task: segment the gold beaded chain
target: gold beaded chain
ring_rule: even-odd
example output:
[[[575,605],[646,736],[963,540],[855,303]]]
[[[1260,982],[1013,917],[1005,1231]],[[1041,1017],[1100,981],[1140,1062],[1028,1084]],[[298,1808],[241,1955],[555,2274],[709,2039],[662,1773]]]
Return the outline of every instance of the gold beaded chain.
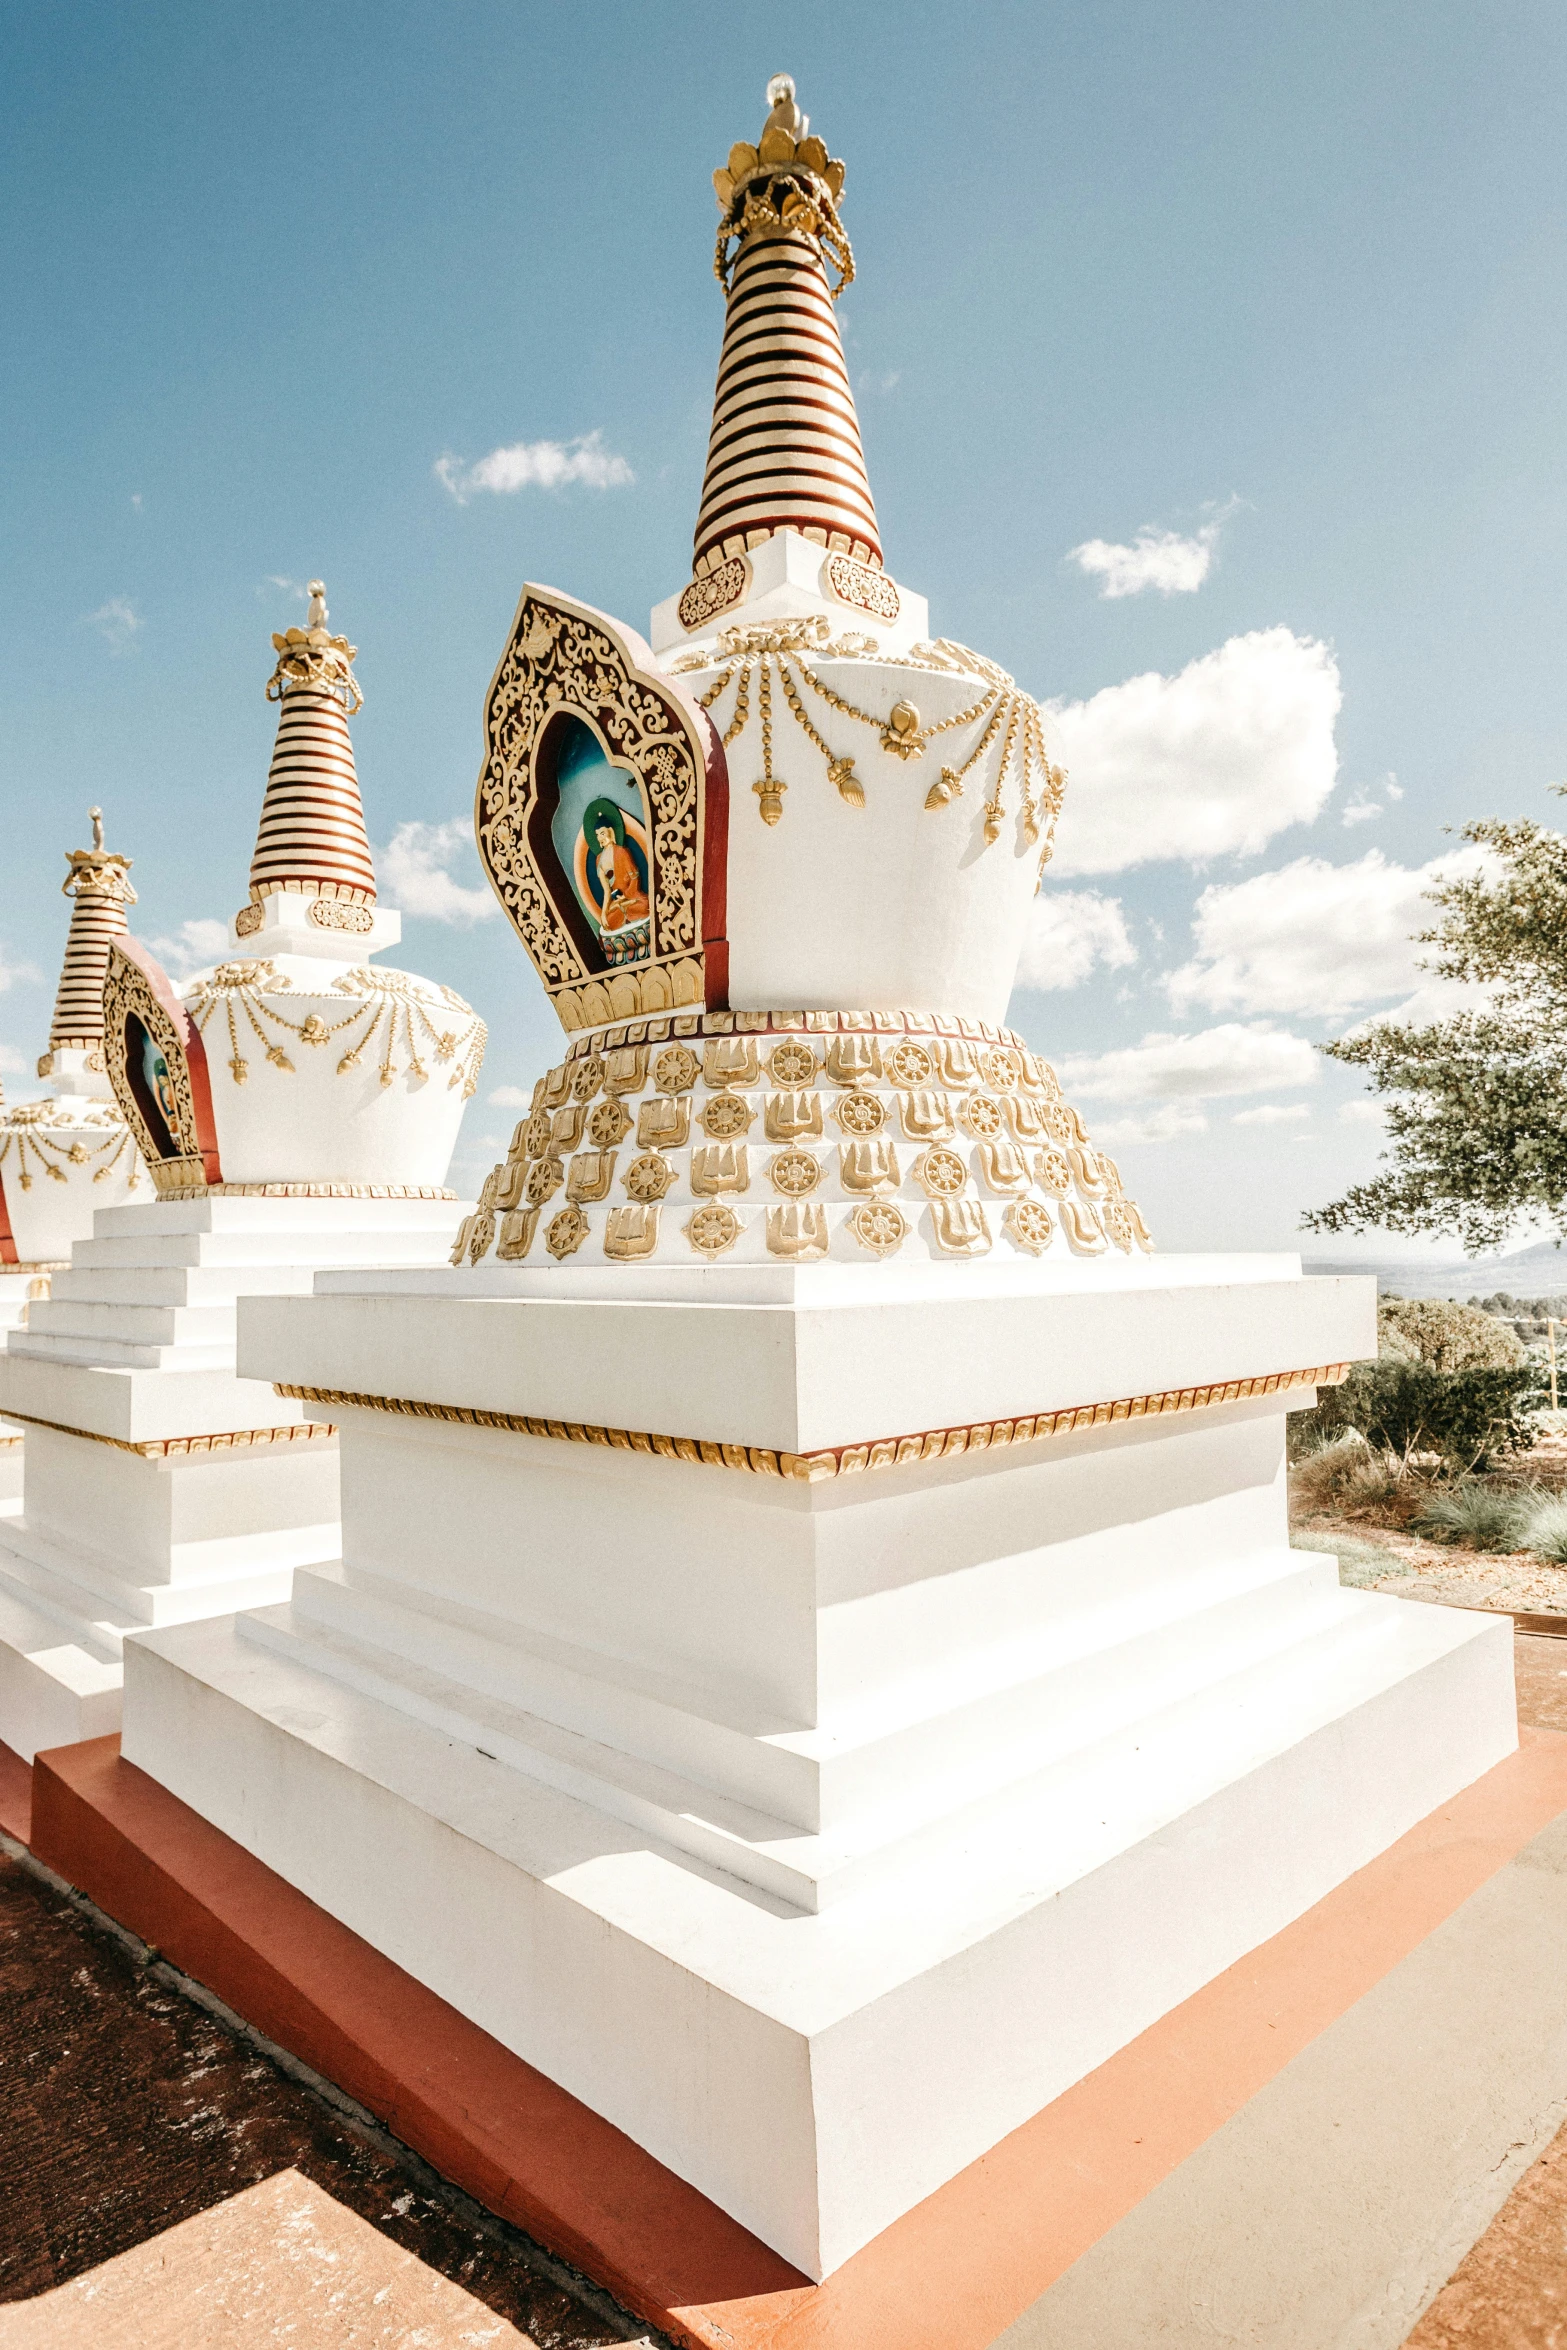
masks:
[[[223,1004],[231,1043],[230,1074],[237,1085],[248,1081],[249,1065],[241,1050],[234,1009],[237,1002],[268,1061],[286,1075],[296,1073],[296,1065],[277,1035],[269,1036],[262,1019],[311,1048],[321,1048],[359,1022],[363,1023],[338,1060],[336,1074],[342,1075],[359,1065],[367,1050],[381,1040],[380,1082],[389,1087],[398,1073],[396,1053],[400,1014],[408,1075],[424,1081],[428,1076],[420,1045],[427,1039],[437,1061],[453,1063],[447,1087],[462,1086],[464,1100],[474,1094],[487,1040],[486,1024],[448,988],[440,990],[454,1010],[459,1007],[469,1024],[464,1032],[437,1029],[424,1003],[411,990],[404,975],[361,970],[346,974],[343,983],[371,1001],[355,1003],[343,1018],[328,1023],[313,1011],[295,1023],[259,994],[253,965],[239,978],[240,966],[225,966],[200,986],[192,1011],[193,1021],[203,1035],[220,1000]],[[424,1035],[416,1039],[415,1017]]]
[[[943,720],[922,726],[912,705],[901,701],[885,720],[857,706],[816,672],[807,656],[799,623],[764,629],[726,631],[720,674],[697,699],[703,710],[712,711],[732,684],[736,698],[721,740],[729,748],[745,730],[751,714],[751,677],[757,675],[763,775],[753,786],[764,823],[779,822],[787,783],[773,770],[772,683],[774,669],[794,720],[825,764],[828,779],[848,806],[863,809],[866,795],[852,755],[837,755],[811,719],[799,689],[802,683],[836,712],[875,731],[883,749],[904,759],[920,756],[940,735],[973,725],[980,731],[960,765],[944,767],[926,793],[924,808],[935,812],[962,794],[963,782],[1002,731],[1000,766],[983,812],[986,846],[999,839],[1004,811],[1002,793],[1008,770],[1017,764],[1024,840],[1031,844],[1040,839],[1042,821],[1048,820],[1039,872],[1052,854],[1051,832],[1064,794],[1065,772],[1049,763],[1039,706],[997,665],[948,640],[937,640],[889,658],[891,663],[936,673],[978,675],[987,687],[977,700]],[[877,649],[872,639],[835,641],[825,637],[808,648],[823,658],[863,658]],[[704,665],[706,655],[693,655],[673,664],[676,670]]]
[[[108,1151],[110,1155],[93,1171],[93,1182],[105,1181],[130,1146],[130,1133],[122,1126],[120,1131],[109,1131],[99,1143],[87,1144],[78,1132],[68,1146],[31,1128],[25,1133],[12,1126],[0,1138],[0,1165],[6,1160],[15,1144],[20,1189],[32,1189],[35,1175],[29,1162],[31,1154],[44,1174],[61,1183],[69,1182],[68,1166],[85,1166]],[[140,1178],[140,1157],[132,1150],[132,1162],[127,1188],[135,1188]]]

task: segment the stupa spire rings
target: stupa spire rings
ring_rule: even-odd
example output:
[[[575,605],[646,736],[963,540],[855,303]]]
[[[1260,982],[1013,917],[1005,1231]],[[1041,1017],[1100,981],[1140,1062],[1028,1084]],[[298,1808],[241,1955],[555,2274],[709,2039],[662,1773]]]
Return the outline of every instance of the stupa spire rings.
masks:
[[[265,688],[267,700],[280,704],[278,729],[250,876],[250,903],[257,908],[270,893],[285,891],[373,907],[377,889],[347,721],[364,706],[352,669],[358,648],[329,631],[324,582],[312,580],[306,625],[271,636],[277,662]],[[242,913],[244,929],[255,929],[255,917]]]
[[[771,111],[757,143],[738,142],[713,178],[720,211],[714,270],[727,295],[727,312],[693,562],[697,582],[717,568],[743,590],[742,558],[780,532],[790,531],[880,571],[883,554],[834,304],[854,273],[853,255],[837,209],[845,168],[809,129],[788,76],[775,76],[769,87]]]
[[[126,907],[137,899],[128,877],[132,859],[105,849],[102,810],[95,806],[88,811],[93,847],[69,852],[62,892],[74,901],[51,1028],[49,1050],[39,1061],[39,1076],[53,1074],[53,1055],[64,1048],[91,1052],[101,1045],[103,1030],[103,989],[112,941],[127,930]]]

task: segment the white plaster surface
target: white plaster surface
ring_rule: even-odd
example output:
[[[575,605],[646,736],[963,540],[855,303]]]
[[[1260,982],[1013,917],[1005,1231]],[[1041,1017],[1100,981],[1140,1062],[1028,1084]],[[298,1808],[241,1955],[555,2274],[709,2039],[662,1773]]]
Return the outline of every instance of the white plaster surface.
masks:
[[[812,1484],[388,1412],[342,1408],[343,1559],[298,1573],[291,1603],[128,1639],[125,1752],[186,1801],[815,2275],[821,2275],[1235,1958],[1268,1937],[1516,1744],[1507,1625],[1338,1589],[1334,1563],[1288,1549],[1283,1458],[1284,1407],[1300,1390]],[[1373,1343],[1372,1284],[1302,1280],[1292,1259],[996,1271],[746,1267],[729,1287],[657,1267],[629,1297],[594,1275],[472,1286],[456,1276],[333,1275],[323,1295],[246,1301],[239,1359],[252,1377],[798,1450],[1352,1359]]]
[[[228,1183],[341,1183],[435,1187],[444,1186],[465,1103],[466,1059],[443,1041],[470,1037],[475,1017],[463,998],[437,982],[364,962],[366,949],[335,935],[332,958],[284,933],[287,951],[262,952],[248,940],[245,953],[214,969],[250,972],[262,1035],[256,1035],[241,999],[203,994],[214,973],[197,974],[183,991],[186,1008],[201,1022],[223,1178]],[[294,1033],[313,1015],[331,1035],[313,1047]],[[267,1058],[268,1045],[280,1049],[288,1067]],[[356,1043],[363,1056],[346,1068],[342,1062]],[[233,1003],[235,1036],[230,1039],[226,1006]]]

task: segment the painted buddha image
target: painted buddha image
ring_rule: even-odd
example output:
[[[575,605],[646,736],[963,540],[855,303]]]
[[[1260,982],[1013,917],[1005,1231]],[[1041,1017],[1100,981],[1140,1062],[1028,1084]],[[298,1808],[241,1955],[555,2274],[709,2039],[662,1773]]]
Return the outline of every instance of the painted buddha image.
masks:
[[[575,716],[565,716],[559,723],[556,769],[556,804],[551,820],[551,837],[607,964],[614,966],[643,960],[651,951],[649,824],[640,782],[629,769],[611,760],[596,733]]]
[[[629,923],[647,920],[650,911],[642,869],[627,843],[625,814],[613,801],[599,800],[590,807],[582,825],[591,869],[595,877],[600,926],[605,931],[621,930]]]

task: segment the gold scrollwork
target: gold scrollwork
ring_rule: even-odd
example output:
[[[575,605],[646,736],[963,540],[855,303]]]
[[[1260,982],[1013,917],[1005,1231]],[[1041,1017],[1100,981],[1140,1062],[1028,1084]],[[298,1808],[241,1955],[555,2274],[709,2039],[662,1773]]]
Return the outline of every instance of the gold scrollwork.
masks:
[[[476,793],[475,836],[487,875],[568,1030],[703,1001],[705,952],[701,902],[709,762],[722,775],[722,754],[690,705],[666,678],[639,670],[618,627],[609,616],[527,589],[485,703],[485,756]],[[550,720],[558,710],[575,713],[600,735],[612,760],[634,774],[651,816],[651,952],[644,962],[600,974],[589,970],[572,927],[574,904],[565,875],[535,852],[530,824],[541,786],[536,756]]]

